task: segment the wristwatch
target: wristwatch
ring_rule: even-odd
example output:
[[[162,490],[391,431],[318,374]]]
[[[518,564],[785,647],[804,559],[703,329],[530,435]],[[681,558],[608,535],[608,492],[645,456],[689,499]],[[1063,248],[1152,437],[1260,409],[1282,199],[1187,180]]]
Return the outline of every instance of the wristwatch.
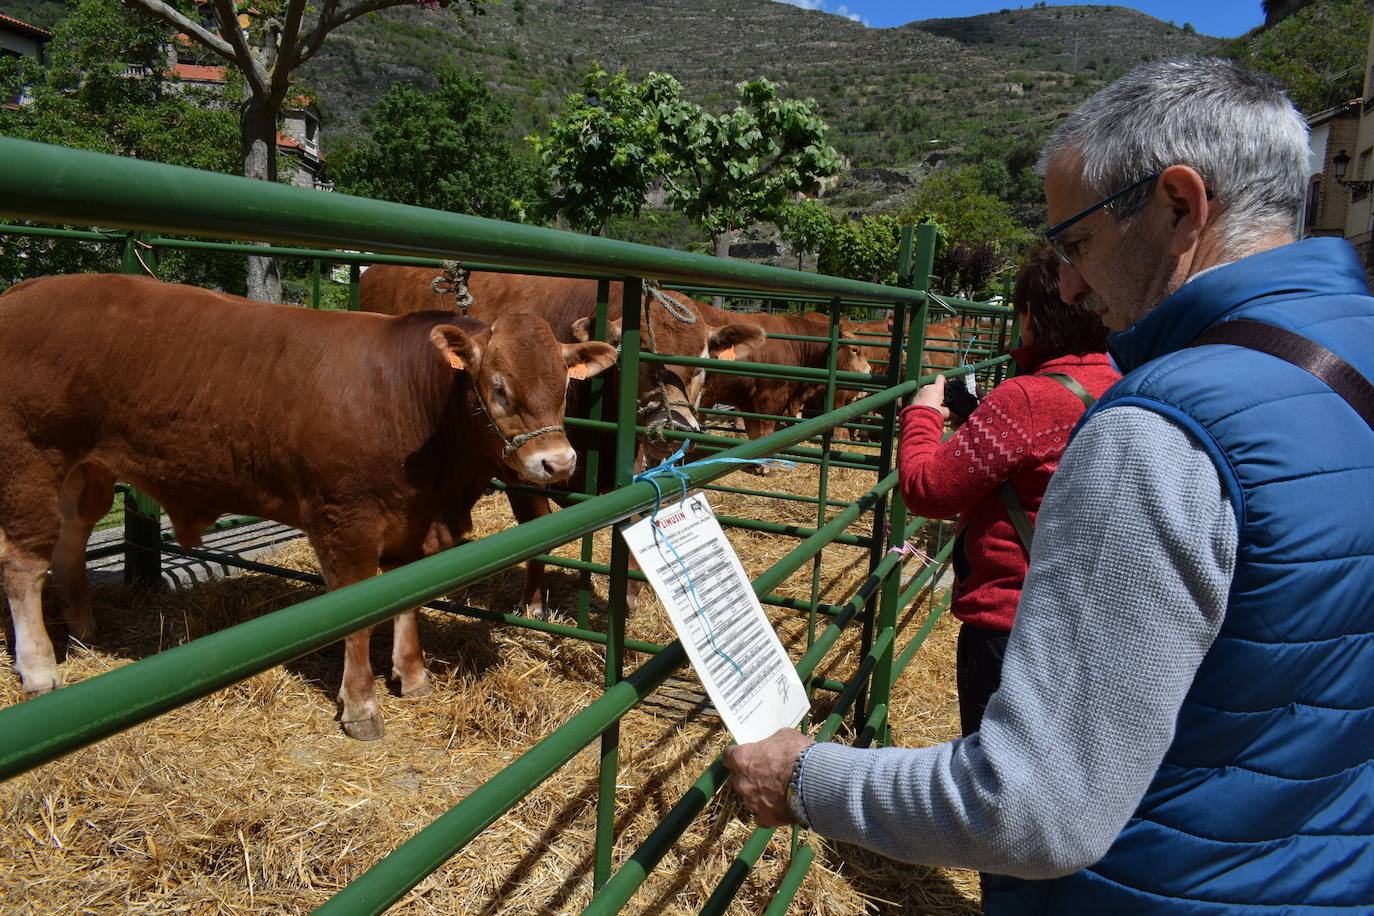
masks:
[[[803,825],[809,826],[801,794],[801,779],[803,770],[804,758],[814,745],[813,743],[800,751],[794,762],[791,775],[786,792],[786,803],[789,813],[799,822]]]

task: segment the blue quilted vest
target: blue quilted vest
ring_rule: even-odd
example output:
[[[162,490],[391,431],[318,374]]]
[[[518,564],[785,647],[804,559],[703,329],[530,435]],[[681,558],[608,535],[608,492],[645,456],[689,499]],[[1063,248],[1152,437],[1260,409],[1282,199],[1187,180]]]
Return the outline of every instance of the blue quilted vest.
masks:
[[[1353,250],[1342,240],[1321,238],[1272,249],[1196,277],[1133,327],[1110,338],[1123,377],[1088,414],[1127,404],[1154,410],[1182,424],[1211,454],[1238,518],[1238,561],[1221,633],[1204,659],[1182,706],[1173,743],[1140,805],[1103,859],[1067,877],[1042,882],[993,877],[984,905],[988,914],[1374,914],[1374,433],[1344,401],[1314,376],[1277,358],[1234,346],[1186,347],[1200,331],[1220,321],[1243,317],[1287,327],[1332,350],[1374,382],[1374,303]]]

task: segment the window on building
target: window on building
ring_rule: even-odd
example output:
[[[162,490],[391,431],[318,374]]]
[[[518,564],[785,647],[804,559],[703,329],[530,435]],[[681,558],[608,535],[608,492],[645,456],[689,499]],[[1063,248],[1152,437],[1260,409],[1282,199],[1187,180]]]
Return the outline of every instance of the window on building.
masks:
[[[1320,197],[1320,179],[1315,176],[1309,186],[1304,211],[1302,226],[1304,236],[1310,234],[1317,223]]]
[[[1355,178],[1359,180],[1368,180],[1374,177],[1371,173],[1371,160],[1374,156],[1374,147],[1366,149],[1359,154]],[[1352,194],[1352,200],[1358,200],[1368,196],[1368,190],[1355,190]]]

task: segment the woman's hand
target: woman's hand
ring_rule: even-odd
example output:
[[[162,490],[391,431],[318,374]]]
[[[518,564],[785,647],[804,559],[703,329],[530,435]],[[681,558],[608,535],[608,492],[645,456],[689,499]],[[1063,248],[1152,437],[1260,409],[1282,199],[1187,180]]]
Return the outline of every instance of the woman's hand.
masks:
[[[937,376],[933,383],[927,385],[918,390],[912,402],[913,406],[924,406],[936,409],[944,420],[949,420],[950,412],[944,403],[946,380],[944,376]]]

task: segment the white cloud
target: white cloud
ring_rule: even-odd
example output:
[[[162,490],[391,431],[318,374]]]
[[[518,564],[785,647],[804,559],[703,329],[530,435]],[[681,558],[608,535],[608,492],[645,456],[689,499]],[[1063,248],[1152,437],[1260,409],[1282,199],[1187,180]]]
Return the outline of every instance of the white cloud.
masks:
[[[816,11],[829,11],[825,8],[827,0],[775,0],[775,2],[783,2],[804,9]],[[867,27],[870,25],[869,20],[856,13],[850,12],[848,5],[840,4],[834,8],[833,13],[844,17],[852,21],[859,22]]]

